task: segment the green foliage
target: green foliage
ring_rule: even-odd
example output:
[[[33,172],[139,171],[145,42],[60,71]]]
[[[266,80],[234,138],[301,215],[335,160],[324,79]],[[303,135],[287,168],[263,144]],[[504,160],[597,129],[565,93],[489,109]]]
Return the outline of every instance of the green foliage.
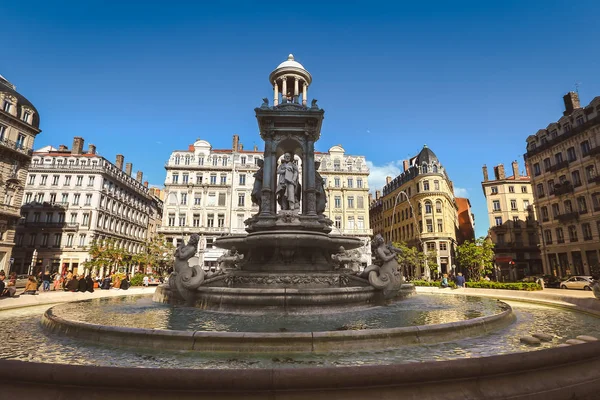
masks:
[[[483,281],[471,282],[466,282],[466,287],[471,288],[499,289],[512,290],[520,290],[529,291],[542,290],[542,288],[539,284],[526,282],[506,283],[481,280]]]
[[[398,255],[397,260],[399,264],[404,267],[423,267],[425,264],[425,260],[426,258],[423,252],[419,251],[416,247],[412,247],[408,246],[405,242],[393,242],[393,246],[401,250],[401,251]]]
[[[441,281],[429,281],[419,280],[415,280],[410,282],[416,286],[437,287],[441,287]],[[447,286],[453,289],[456,288],[456,284],[453,282],[449,281]]]
[[[130,282],[131,286],[142,286],[143,282],[143,278],[145,275],[146,274],[138,273],[131,277]]]
[[[457,247],[456,256],[456,260],[459,265],[467,271],[467,279],[473,281],[479,281],[483,274],[490,274],[493,270],[494,244],[482,236],[474,241],[466,241]]]

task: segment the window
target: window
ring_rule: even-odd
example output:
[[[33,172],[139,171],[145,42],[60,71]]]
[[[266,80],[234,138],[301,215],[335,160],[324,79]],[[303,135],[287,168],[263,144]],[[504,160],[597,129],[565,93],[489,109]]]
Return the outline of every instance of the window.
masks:
[[[190,165],[190,156],[188,155],[186,155],[184,160],[185,165]]]
[[[243,194],[238,194],[238,207],[244,207],[245,205],[245,194],[241,193]]]
[[[354,218],[353,216],[349,216],[348,219],[348,224],[347,229],[353,229],[355,228],[354,223]]]
[[[187,205],[187,193],[181,193],[181,202],[180,200],[181,205]]]
[[[51,223],[53,218],[53,214],[52,212],[48,212],[47,214],[46,212],[46,218],[45,222],[47,223]]]
[[[552,179],[547,182],[548,191],[549,195],[552,195],[554,192],[554,180]]]
[[[560,226],[559,228],[556,228],[555,233],[556,231],[557,243],[564,243],[564,235],[563,230]]]
[[[90,214],[89,213],[85,213],[83,214],[82,225],[85,226],[89,226],[90,216]]]
[[[439,200],[437,200],[436,203],[436,213],[441,213],[442,211],[442,202]]]
[[[354,207],[354,197],[352,196],[350,196],[347,198],[348,202],[348,207],[349,209],[353,209]]]
[[[582,184],[579,170],[574,170],[576,171],[572,171],[571,175],[572,179],[572,185],[575,187],[581,186]]]
[[[216,174],[211,174],[210,177],[210,184],[212,185],[216,185],[217,178]]]
[[[515,191],[514,186],[510,186],[508,187],[509,189],[509,193],[514,193]]]
[[[169,213],[168,216],[168,226],[175,226],[175,214],[173,213]]]
[[[560,213],[559,208],[558,202],[551,205],[553,206],[552,207],[553,217],[556,219]]]
[[[338,159],[334,160],[334,171],[340,171],[341,169],[340,165],[340,161],[341,160]]]
[[[227,176],[222,174],[220,177],[220,184],[222,185],[226,185],[227,181]]]
[[[190,174],[184,173],[182,175],[182,184],[188,184],[189,180],[189,175]]]
[[[5,137],[6,126],[0,125],[0,141],[4,141]],[[34,164],[36,164],[36,161],[38,160],[34,160]]]
[[[59,175],[53,175],[52,184],[54,186],[58,185],[59,183]]]
[[[204,157],[202,156],[201,155],[198,159],[198,165],[202,166],[203,164],[204,166]]]
[[[439,245],[439,250],[442,251],[446,251],[447,249],[447,242],[440,242]]]
[[[334,186],[337,188],[341,187],[340,186],[340,179],[339,177],[335,177],[334,180]]]
[[[362,178],[357,178],[357,188],[363,188],[363,182]]]
[[[75,224],[77,221],[77,213],[71,213],[70,216],[70,222],[71,224]]]
[[[577,200],[578,206],[578,210],[580,214],[584,214],[588,212],[587,208],[587,204],[586,200],[584,196],[580,196]]]
[[[498,200],[494,200],[493,203],[493,210],[496,211],[501,211],[500,201]]]
[[[41,175],[41,180],[40,185],[45,185],[47,184],[47,180],[48,176],[46,175]]]
[[[241,156],[240,159],[241,164],[244,165],[246,164],[246,156]]]
[[[568,227],[569,237],[570,242],[576,242],[578,241],[577,230],[576,226],[574,225],[572,225]]]
[[[83,176],[77,176],[76,181],[76,186],[82,186],[83,178]]]
[[[586,140],[582,142],[581,141],[580,146],[581,152],[583,157],[587,156],[589,153],[591,149],[590,145],[588,140]]]
[[[364,230],[364,217],[360,216],[357,219],[357,228],[362,230],[363,228]]]
[[[353,188],[353,178],[348,178],[347,181],[347,187],[349,188]]]
[[[88,179],[88,186],[93,186],[95,181],[95,177],[93,176],[89,176]]]
[[[359,209],[363,209],[364,207],[364,200],[363,196],[357,196],[357,208]]]
[[[335,219],[335,227],[339,229],[341,229],[341,216],[336,216]]]
[[[86,194],[85,205],[90,206],[92,202],[92,194]]]
[[[226,202],[226,194],[224,193],[219,193],[218,198],[218,205],[221,206],[225,206]]]
[[[558,164],[563,162],[563,157],[562,152],[560,152],[555,154],[555,163]]]
[[[425,204],[425,213],[427,214],[431,214],[433,211],[432,203],[430,201],[426,201]]]
[[[583,234],[583,239],[587,241],[588,240],[592,240],[592,234],[591,225],[588,223],[584,223],[581,225]]]
[[[551,163],[550,158],[545,158],[543,161],[544,167],[544,169],[547,173],[551,167]]]
[[[86,236],[85,234],[80,234],[79,239],[79,247],[83,247],[85,246],[85,242]]]
[[[535,176],[539,176],[541,174],[541,170],[540,165],[539,163],[535,163],[533,166]]]
[[[73,241],[74,235],[72,234],[68,234],[67,237],[66,247],[72,247],[73,245]]]
[[[25,195],[25,199],[24,203],[27,204],[31,202],[32,198],[32,193],[26,193]]]
[[[194,196],[194,205],[201,205],[201,194],[197,193]]]
[[[240,186],[244,186],[246,183],[246,175],[244,174],[240,174],[239,177],[239,184]]]
[[[339,196],[335,196],[334,201],[334,207],[337,208],[341,208],[341,197]]]
[[[543,197],[545,196],[544,191],[543,183],[542,185],[541,183],[537,185],[537,191],[538,197],[542,198]]]
[[[213,156],[212,159],[212,164],[213,166],[217,166],[218,164],[218,158],[215,156]]]
[[[600,211],[600,192],[596,192],[592,194],[592,200],[593,206],[595,211]]]
[[[435,251],[436,249],[436,243],[434,242],[428,242],[426,243],[427,251]]]
[[[567,160],[570,162],[576,161],[577,157],[576,155],[575,148],[573,147],[571,147],[567,149]]]
[[[545,241],[545,242],[547,245],[552,244],[552,231],[549,229],[548,229],[544,231]]]
[[[498,192],[498,188],[496,186],[492,186],[491,189],[491,194],[497,194]]]
[[[178,155],[176,155],[174,161],[175,165],[179,165],[180,163],[180,156]]]
[[[193,227],[199,227],[200,225],[200,214],[193,214]]]
[[[47,247],[48,245],[49,234],[48,233],[44,233],[42,236],[41,246],[43,247]]]
[[[497,226],[501,226],[502,224],[502,217],[495,217],[495,225]]]
[[[423,190],[425,191],[429,191],[430,189],[429,185],[429,181],[428,180],[424,180],[426,181],[423,181]]]
[[[224,224],[225,218],[224,214],[218,214],[218,227],[224,227]]]
[[[10,113],[11,108],[12,104],[7,100],[4,100],[3,109],[5,112]]]
[[[564,203],[565,213],[569,213],[573,212],[572,205],[571,201],[570,200],[566,200]]]
[[[29,183],[29,185],[33,185],[35,184],[35,180],[36,176],[34,173],[33,175],[29,175],[28,185]]]
[[[523,203],[524,211],[528,211],[530,205],[529,200],[524,200]]]
[[[179,174],[177,173],[173,173],[172,176],[172,183],[174,184],[178,184],[179,182]]]
[[[18,134],[17,140],[15,146],[18,149],[24,149],[25,136],[22,134]]]
[[[77,194],[74,194],[73,199],[73,203],[71,204],[75,205],[79,205],[80,198],[80,194],[79,193],[75,193]]]
[[[208,199],[207,204],[208,202],[207,206],[215,206],[216,204],[216,193],[214,192],[209,192],[208,195]]]
[[[179,216],[179,226],[181,227],[186,226],[186,215],[180,213]]]
[[[442,219],[438,219],[437,222],[437,228],[438,232],[443,232],[443,221]]]
[[[528,186],[521,186],[521,191],[522,193],[526,193],[528,192],[527,187]]]
[[[582,117],[581,115],[577,117],[576,120],[577,125],[580,126],[584,124],[584,120],[583,115]]]
[[[203,181],[203,179],[202,175],[198,174],[197,176],[196,174],[196,184],[201,185]]]
[[[65,181],[64,185],[66,186],[70,186],[71,182],[71,177],[72,176],[68,175],[66,176],[65,177]]]
[[[566,123],[563,127],[564,132],[570,132],[571,130],[571,125],[567,123],[567,125]]]

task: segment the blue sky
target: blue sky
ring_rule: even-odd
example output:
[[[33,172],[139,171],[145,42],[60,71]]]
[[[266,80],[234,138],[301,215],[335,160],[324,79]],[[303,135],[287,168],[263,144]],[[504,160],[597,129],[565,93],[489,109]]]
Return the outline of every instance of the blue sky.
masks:
[[[34,146],[71,144],[73,136],[82,136],[111,161],[119,152],[153,184],[162,184],[165,176],[164,164],[172,150],[185,148],[197,138],[207,139],[216,148],[230,147],[232,134],[239,134],[246,148],[261,144],[253,109],[273,93],[267,76],[290,52],[314,75],[309,94],[326,111],[322,134],[316,150],[324,151],[338,143],[350,154],[363,154],[373,164],[371,186],[380,186],[387,175],[399,174],[402,159],[416,154],[425,143],[441,158],[459,194],[467,194],[475,210],[477,235],[484,235],[489,227],[481,185],[483,164],[490,166],[518,159],[522,163],[526,137],[561,117],[563,109],[562,96],[578,83],[582,104],[586,105],[600,93],[597,18],[600,1],[431,1],[427,2],[331,1],[275,2],[189,1],[26,1],[0,3],[4,35],[1,73],[40,110],[42,131]]]

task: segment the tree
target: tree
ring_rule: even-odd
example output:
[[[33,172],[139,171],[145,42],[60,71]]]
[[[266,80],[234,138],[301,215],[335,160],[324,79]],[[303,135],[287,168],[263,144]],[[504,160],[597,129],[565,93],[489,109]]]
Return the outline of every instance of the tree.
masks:
[[[158,235],[145,242],[143,251],[132,256],[132,262],[140,267],[144,270],[148,267],[160,274],[164,273],[171,265],[175,248],[172,243],[166,242],[163,235]]]
[[[426,260],[428,266],[434,265],[435,270],[437,270],[437,266],[436,262],[437,256],[434,252],[429,252],[427,258],[424,253],[420,251],[415,247],[408,246],[405,242],[393,242],[393,246],[401,250],[397,258],[398,263],[402,266],[406,274],[410,276],[416,274],[416,268],[424,268]]]
[[[477,281],[481,279],[483,274],[487,274],[493,272],[494,244],[482,236],[474,241],[466,241],[457,247],[456,260],[459,265],[467,271],[467,279],[471,281]]]
[[[102,268],[106,268],[110,271],[118,267],[122,260],[129,255],[126,251],[117,246],[115,241],[112,239],[108,239],[103,241],[94,241],[90,247],[88,252],[90,256],[90,260],[85,263],[85,267],[98,271]]]

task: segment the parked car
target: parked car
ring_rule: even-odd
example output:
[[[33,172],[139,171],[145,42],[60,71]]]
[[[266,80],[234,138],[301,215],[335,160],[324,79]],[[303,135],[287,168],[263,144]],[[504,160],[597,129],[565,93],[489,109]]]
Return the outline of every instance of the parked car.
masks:
[[[575,289],[592,290],[593,280],[591,276],[573,276],[560,283],[560,289]]]
[[[17,275],[16,286],[16,288],[25,288],[26,285],[29,277],[27,274],[22,274],[24,275]]]

